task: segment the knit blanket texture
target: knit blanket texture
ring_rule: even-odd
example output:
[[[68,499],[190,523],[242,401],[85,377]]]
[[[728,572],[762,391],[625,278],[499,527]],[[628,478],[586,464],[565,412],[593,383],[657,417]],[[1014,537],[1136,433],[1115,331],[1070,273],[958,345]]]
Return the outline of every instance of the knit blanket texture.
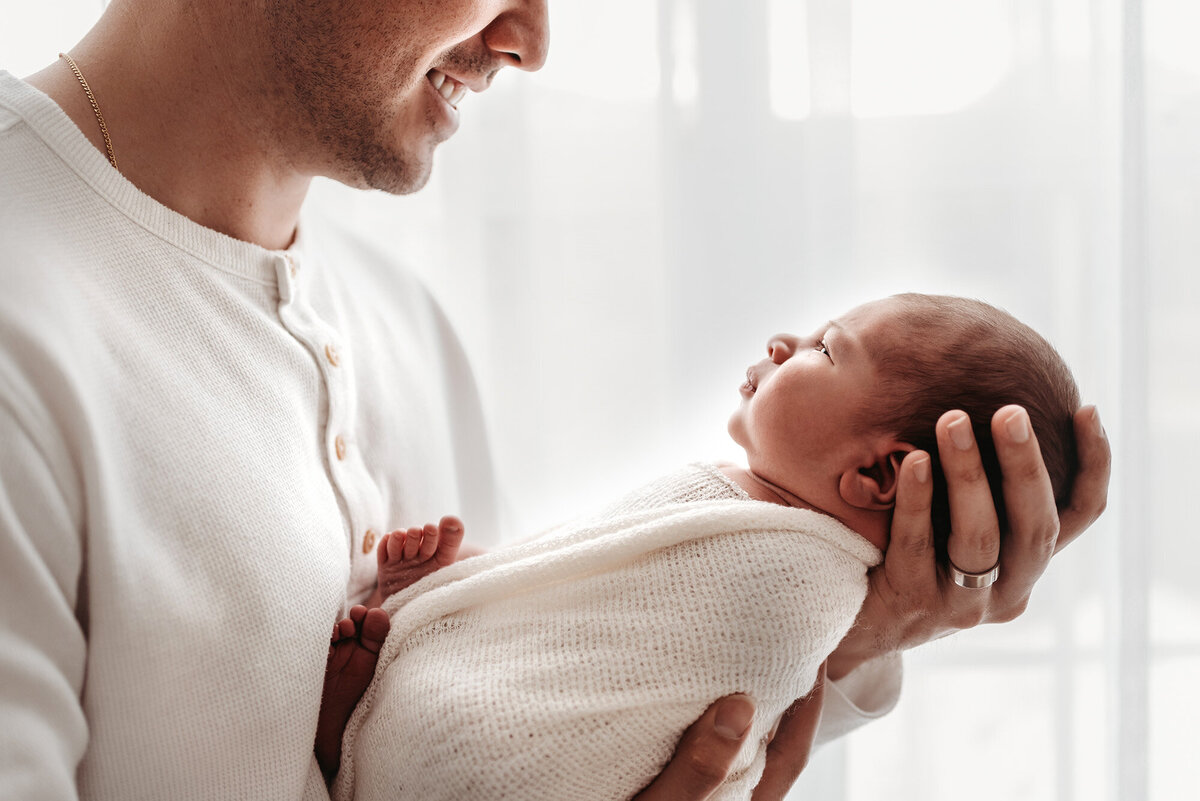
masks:
[[[598,516],[557,528],[539,538],[448,566],[387,600],[392,625],[373,680],[346,729],[341,767],[333,788],[334,801],[434,800],[594,801],[631,798],[663,769],[683,732],[716,698],[739,691],[752,695],[758,708],[753,726],[728,778],[714,799],[747,799],[762,772],[769,735],[787,707],[811,690],[819,667],[850,627],[866,594],[866,570],[882,558],[878,549],[834,519],[815,512],[749,500],[722,498]]]

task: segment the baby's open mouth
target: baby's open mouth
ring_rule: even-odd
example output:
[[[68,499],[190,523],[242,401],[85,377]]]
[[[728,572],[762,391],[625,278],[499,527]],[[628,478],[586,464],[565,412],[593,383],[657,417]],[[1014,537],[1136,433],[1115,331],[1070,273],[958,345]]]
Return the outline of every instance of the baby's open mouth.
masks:
[[[427,78],[434,87],[448,104],[456,108],[468,91],[466,86],[436,69],[431,69],[427,74]]]

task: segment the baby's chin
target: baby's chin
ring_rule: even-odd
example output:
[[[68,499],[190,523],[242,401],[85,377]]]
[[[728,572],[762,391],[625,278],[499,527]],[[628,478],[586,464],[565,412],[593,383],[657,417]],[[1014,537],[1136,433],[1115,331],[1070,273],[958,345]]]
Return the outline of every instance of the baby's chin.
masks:
[[[726,431],[732,441],[737,445],[745,452],[746,446],[741,435],[744,430],[741,418],[741,409],[740,406],[733,411],[728,419],[726,427]]]

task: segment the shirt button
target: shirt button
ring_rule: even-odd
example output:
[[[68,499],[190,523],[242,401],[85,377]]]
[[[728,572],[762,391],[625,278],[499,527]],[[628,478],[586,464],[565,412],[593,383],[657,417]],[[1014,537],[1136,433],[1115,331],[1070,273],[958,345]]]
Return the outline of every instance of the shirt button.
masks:
[[[336,368],[339,364],[339,358],[337,350],[332,344],[325,345],[325,354],[329,363]]]
[[[376,542],[376,534],[372,529],[368,529],[363,536],[362,549],[363,554],[370,554]]]
[[[346,444],[344,438],[339,434],[335,439],[335,450],[337,458],[340,461],[345,459],[346,453]]]

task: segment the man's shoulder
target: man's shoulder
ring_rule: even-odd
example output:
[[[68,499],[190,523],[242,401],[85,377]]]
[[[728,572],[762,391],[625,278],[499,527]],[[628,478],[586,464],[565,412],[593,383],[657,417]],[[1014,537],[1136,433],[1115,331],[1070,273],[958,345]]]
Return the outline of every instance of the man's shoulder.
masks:
[[[9,356],[19,353],[26,368],[37,361],[46,365],[69,358],[79,349],[65,345],[73,336],[76,343],[93,341],[89,323],[95,312],[88,302],[95,302],[79,279],[99,272],[89,266],[89,243],[100,239],[91,220],[65,211],[63,201],[54,198],[69,198],[73,187],[55,175],[47,174],[39,187],[28,179],[0,178],[0,351]],[[10,166],[25,169],[13,159],[21,159],[21,148],[12,148],[0,134],[0,174],[6,173]]]
[[[83,222],[58,214],[44,202],[45,192],[32,190],[14,181],[0,179],[0,285],[5,289],[1,294],[11,301],[25,303],[31,299],[31,294],[45,290],[56,294],[60,290],[64,262],[71,260],[69,243],[79,238],[68,236],[68,228],[83,228]],[[10,162],[10,153],[6,152],[0,136],[0,174],[6,173]],[[47,182],[54,180],[47,176]]]
[[[47,174],[47,162],[51,149],[41,134],[30,122],[8,83],[0,79],[0,208],[5,212],[0,218],[0,226],[10,218],[12,211],[20,211],[20,205],[14,202],[25,196],[37,193],[37,189],[46,183],[56,181],[56,176]]]
[[[0,70],[0,150],[2,150],[5,139],[4,134],[24,122],[24,117],[18,110],[28,95],[31,88],[26,84],[5,71]]]
[[[54,157],[44,142],[30,130],[18,113],[0,103],[0,279],[7,283],[13,265],[23,263],[43,252],[51,260],[55,244],[63,240],[55,234],[71,223],[83,227],[87,221],[72,218],[65,210],[65,201],[78,191],[79,178]]]
[[[23,122],[23,118],[13,110],[0,103],[0,136]],[[0,149],[3,149],[3,139],[0,137]]]

